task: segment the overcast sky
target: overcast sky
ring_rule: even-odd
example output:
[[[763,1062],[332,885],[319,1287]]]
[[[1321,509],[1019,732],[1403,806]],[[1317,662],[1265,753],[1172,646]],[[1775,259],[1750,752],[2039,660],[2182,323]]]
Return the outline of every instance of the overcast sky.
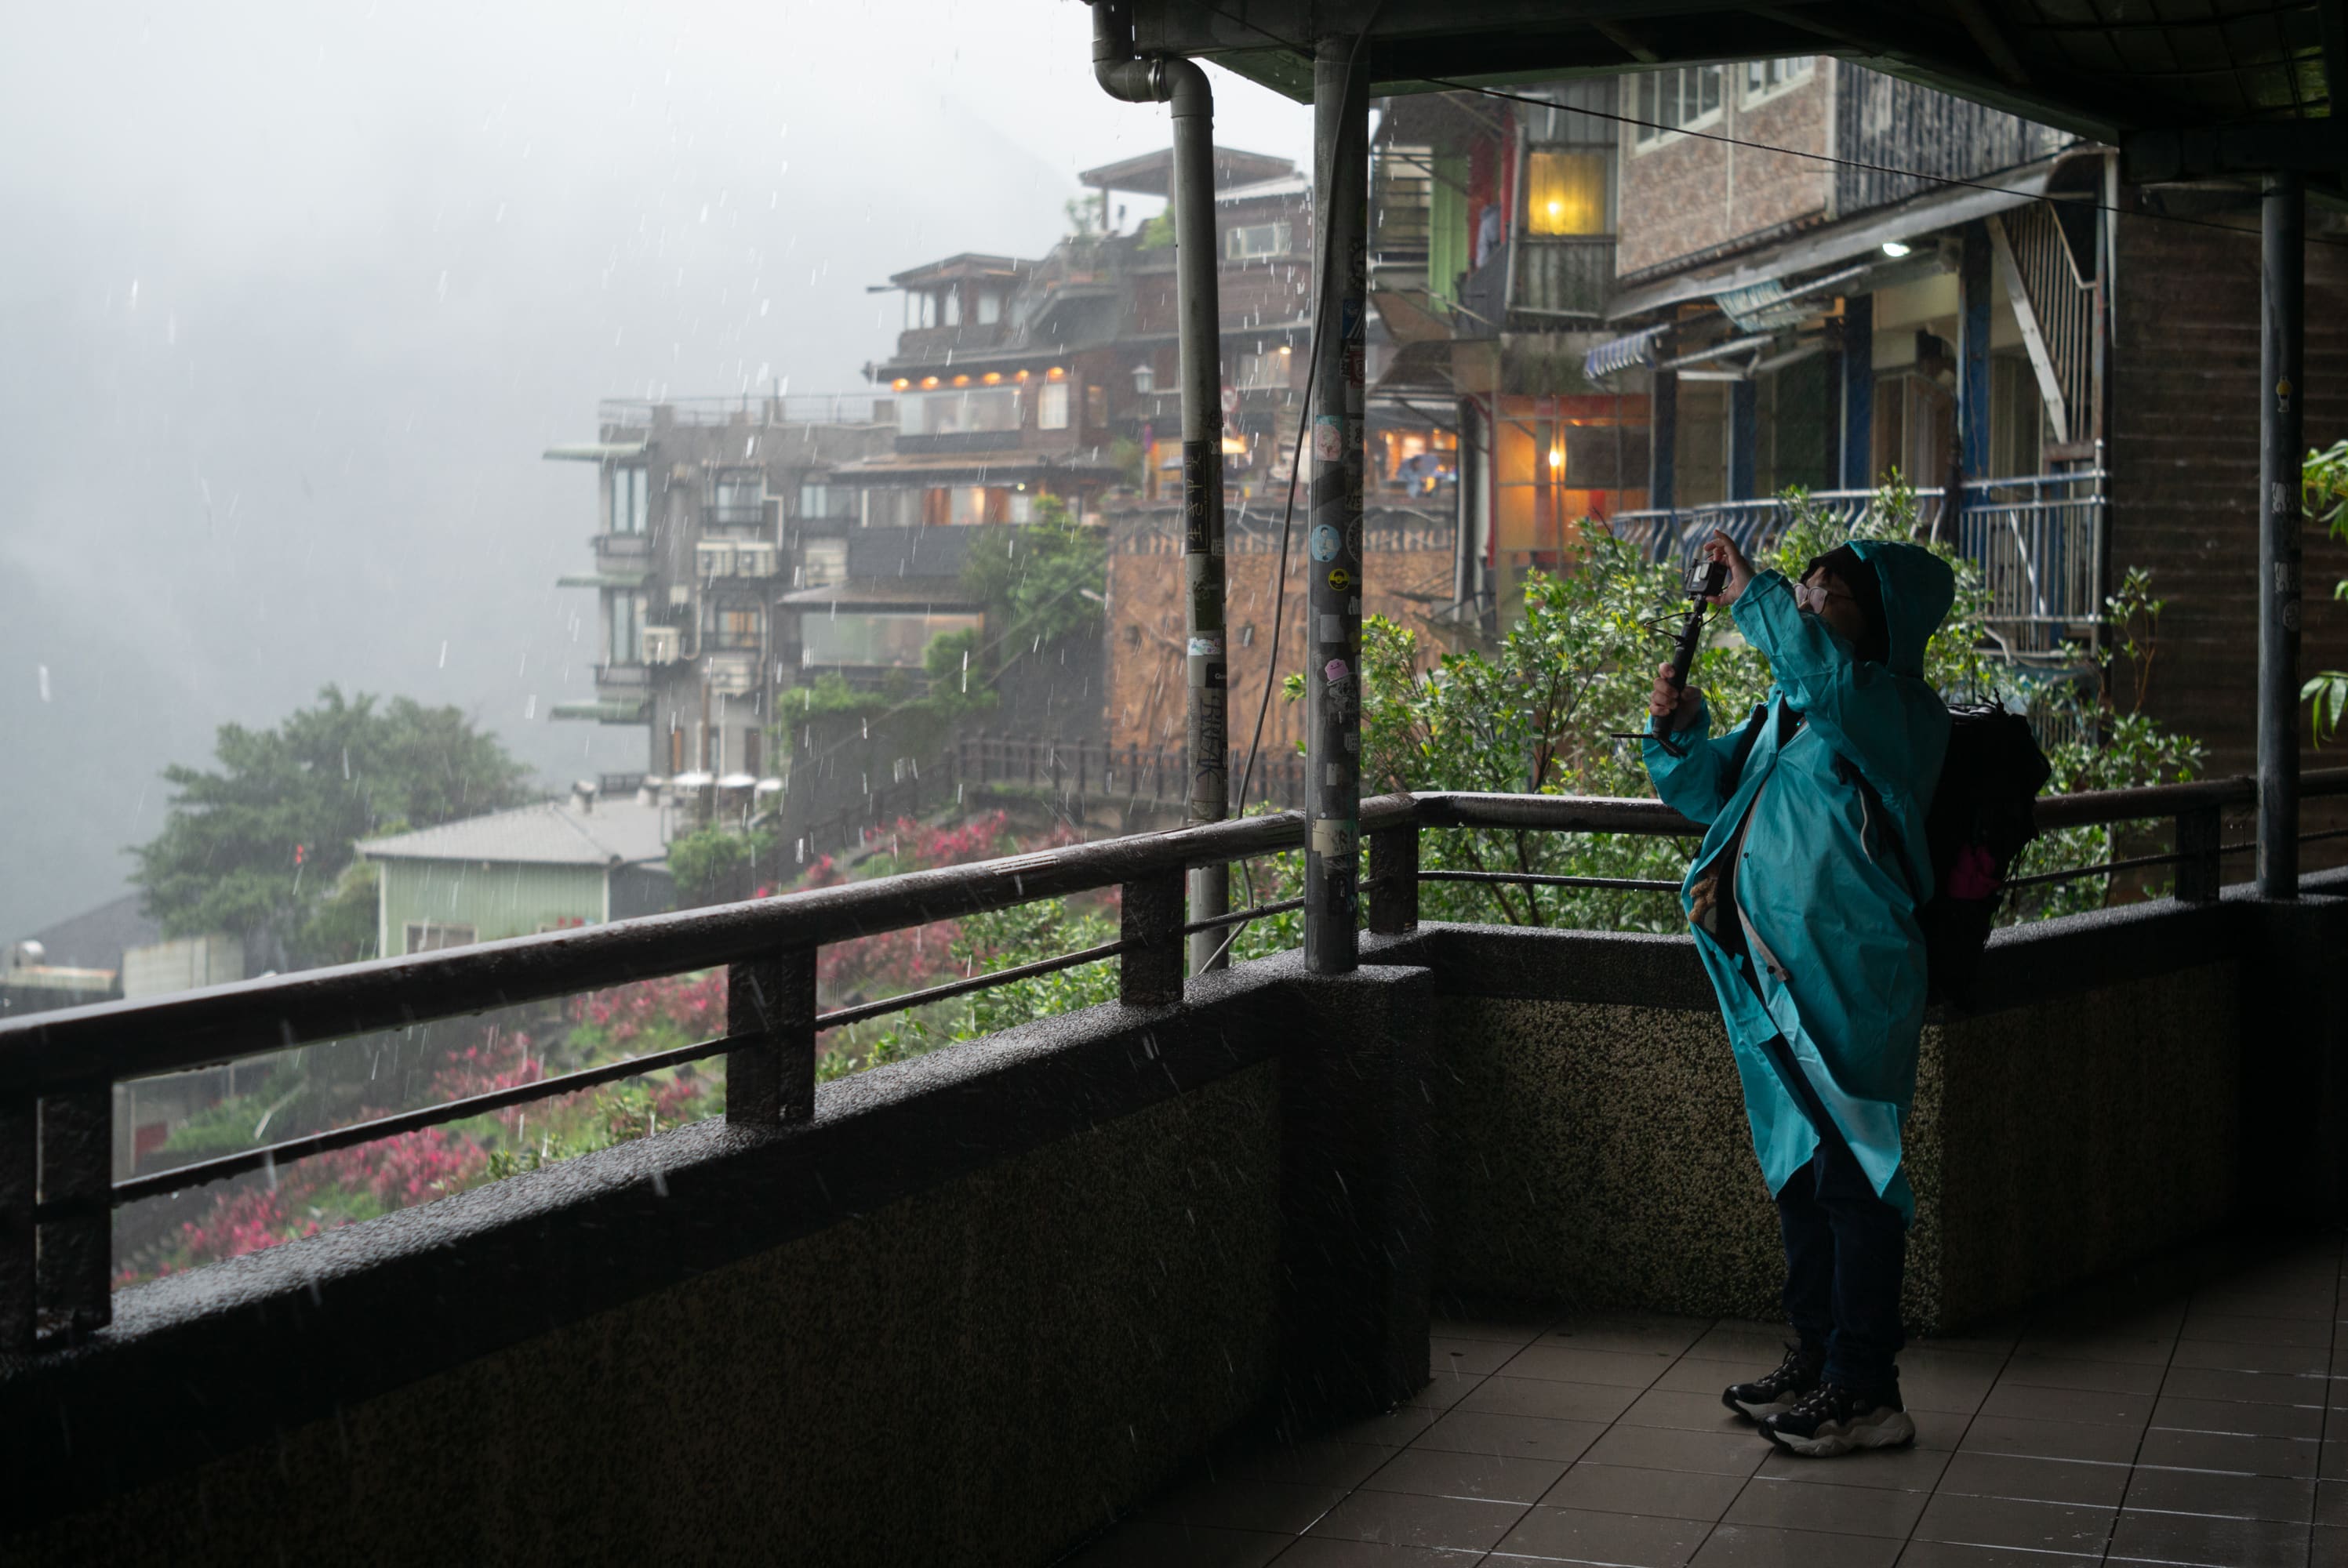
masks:
[[[99,2],[16,14],[0,75],[0,724],[10,764],[0,774],[0,938],[25,933],[122,891],[126,846],[157,831],[167,762],[207,763],[218,723],[270,724],[327,684],[463,706],[549,780],[644,765],[641,732],[547,722],[552,702],[592,696],[594,596],[551,583],[591,564],[592,470],[539,459],[548,443],[591,438],[599,396],[724,394],[785,377],[794,393],[851,389],[892,341],[898,300],[864,292],[893,271],[964,249],[1037,255],[1061,233],[1076,170],[1167,144],[1163,109],[1109,101],[1090,78],[1088,10],[1073,0],[817,5],[418,4],[111,5]],[[1310,111],[1216,71],[1221,143],[1306,159]]]

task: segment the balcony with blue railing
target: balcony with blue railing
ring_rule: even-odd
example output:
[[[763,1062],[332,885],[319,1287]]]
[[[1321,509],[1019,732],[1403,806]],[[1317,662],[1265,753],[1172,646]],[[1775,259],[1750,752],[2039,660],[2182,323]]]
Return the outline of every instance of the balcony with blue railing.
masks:
[[[2070,657],[2081,645],[2096,646],[2104,608],[2107,540],[2107,475],[2098,468],[1966,481],[1952,516],[1943,487],[1913,491],[1920,532],[1949,540],[1980,570],[1988,599],[1987,626],[2009,654],[2035,661]],[[1691,559],[1715,529],[1725,531],[1750,556],[1771,546],[1794,517],[1792,505],[1781,497],[1766,497],[1670,509],[1623,512],[1610,520],[1612,529],[1655,559]],[[1828,516],[1856,523],[1878,505],[1881,492],[1863,489],[1809,492],[1808,505]]]

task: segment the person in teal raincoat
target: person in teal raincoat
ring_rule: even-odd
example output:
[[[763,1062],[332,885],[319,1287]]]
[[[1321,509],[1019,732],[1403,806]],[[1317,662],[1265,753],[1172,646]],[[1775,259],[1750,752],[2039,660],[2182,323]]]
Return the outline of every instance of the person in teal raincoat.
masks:
[[[1672,743],[1646,739],[1644,757],[1660,798],[1707,828],[1681,897],[1730,1035],[1761,1173],[1778,1206],[1788,1266],[1785,1305],[1797,1340],[1776,1373],[1727,1389],[1724,1399],[1782,1448],[1815,1456],[1912,1442],[1915,1429],[1899,1399],[1900,1289],[1913,1197],[1902,1161],[1901,1125],[1912,1102],[1926,991],[1925,949],[1915,912],[1931,895],[1924,825],[1951,729],[1946,706],[1921,677],[1924,648],[1953,601],[1953,573],[1928,549],[1903,543],[1855,540],[1809,562],[1799,583],[1753,568],[1725,534],[1715,533],[1704,552],[1729,569],[1720,603],[1748,643],[1768,658],[1775,682],[1762,708],[1718,736],[1703,693],[1658,675],[1650,709]]]

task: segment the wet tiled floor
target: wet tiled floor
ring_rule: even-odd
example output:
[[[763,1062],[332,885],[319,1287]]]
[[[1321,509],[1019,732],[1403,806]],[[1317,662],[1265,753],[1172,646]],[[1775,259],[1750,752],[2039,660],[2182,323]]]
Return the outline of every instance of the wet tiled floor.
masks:
[[[1564,1317],[1455,1310],[1435,1325],[1432,1385],[1394,1412],[1292,1445],[1237,1439],[1069,1563],[1221,1568],[1567,1563],[1635,1568],[1782,1564],[1825,1568],[2060,1568],[2083,1563],[2192,1564],[2216,1568],[2348,1568],[2348,1392],[2341,1240],[2328,1238],[2172,1259],[1987,1331],[1913,1344],[1901,1358],[1903,1394],[1921,1433],[1913,1450],[1809,1461],[1777,1452],[1718,1402],[1723,1387],[1776,1366],[1784,1337],[1773,1325],[1653,1317]]]

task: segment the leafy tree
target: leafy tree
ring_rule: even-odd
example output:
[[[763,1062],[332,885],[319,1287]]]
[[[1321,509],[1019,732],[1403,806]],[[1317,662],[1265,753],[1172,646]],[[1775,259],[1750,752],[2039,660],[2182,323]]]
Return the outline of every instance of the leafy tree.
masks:
[[[987,605],[996,651],[1015,655],[1045,641],[1097,632],[1102,623],[1106,587],[1106,540],[1099,529],[1083,527],[1058,497],[1045,496],[1036,500],[1036,521],[1008,535],[1003,551],[974,549],[964,569],[964,589]]]
[[[1652,794],[1640,744],[1653,669],[1667,650],[1669,626],[1657,613],[1675,602],[1680,574],[1591,523],[1574,570],[1528,579],[1522,618],[1490,649],[1451,652],[1428,668],[1416,633],[1376,617],[1365,623],[1362,665],[1364,790],[1436,789],[1633,796]],[[2033,699],[2059,791],[2183,780],[2198,771],[2200,748],[2101,692],[2021,688],[2009,666],[1986,654],[1985,593],[1975,567],[1937,544],[1958,575],[1956,605],[1927,648],[1925,677],[1950,700]],[[1692,843],[1627,835],[1458,828],[1426,832],[1421,842],[1426,868],[1680,881]],[[1426,918],[1671,931],[1684,924],[1669,894],[1503,884],[1427,883],[1421,891]],[[1797,575],[1807,559],[1850,538],[1915,538],[1913,494],[1895,480],[1856,522],[1822,511],[1799,491],[1787,492],[1793,518],[1760,564]],[[1741,721],[1771,683],[1766,660],[1722,621],[1700,653],[1690,678],[1706,691],[1717,731]],[[2139,573],[2113,602],[2123,659],[2148,661],[2158,607]],[[2018,872],[2074,866],[2109,857],[2110,829],[2078,829],[2041,838]],[[2101,903],[2107,879],[2089,877],[2019,896],[2015,911],[2034,917]],[[1296,870],[1277,860],[1256,874],[1265,903],[1293,896]],[[1248,957],[1287,934],[1286,917],[1252,927],[1234,950]],[[1288,677],[1292,701],[1303,694],[1302,676]]]
[[[527,770],[454,707],[428,708],[403,697],[384,704],[364,692],[348,698],[329,684],[313,707],[298,710],[272,730],[225,724],[217,731],[214,770],[172,764],[162,775],[176,789],[161,832],[134,851],[146,909],[172,938],[221,929],[239,935],[257,957],[283,970],[359,957],[374,938],[372,882],[363,871],[345,883],[359,839],[449,821],[521,804]]]

